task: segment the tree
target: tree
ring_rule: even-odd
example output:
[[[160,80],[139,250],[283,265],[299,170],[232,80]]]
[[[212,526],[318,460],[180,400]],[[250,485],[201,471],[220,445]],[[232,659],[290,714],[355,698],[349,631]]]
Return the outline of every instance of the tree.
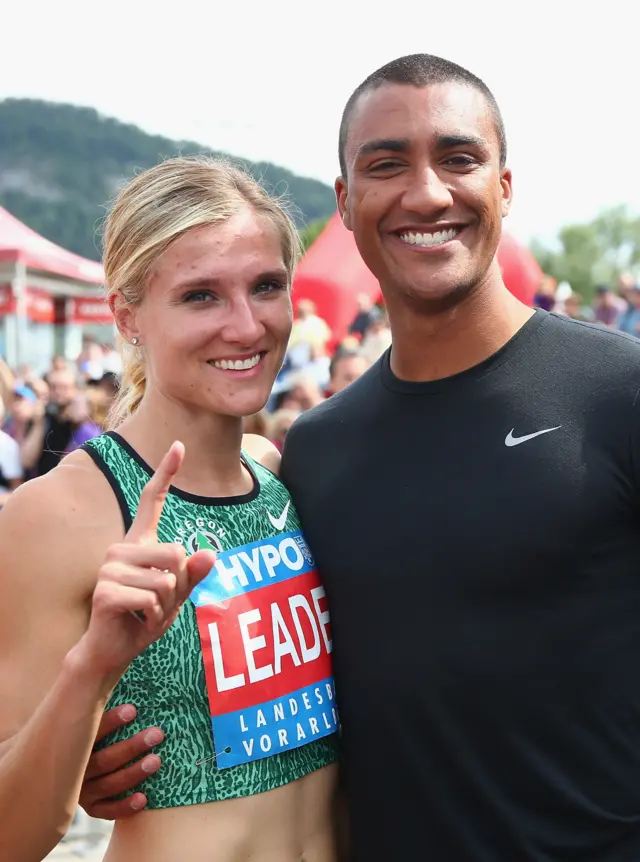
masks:
[[[543,271],[557,280],[568,282],[572,288],[587,299],[592,298],[596,285],[603,284],[615,287],[618,278],[622,273],[637,270],[640,264],[640,217],[631,215],[625,205],[604,210],[591,222],[567,225],[560,230],[558,238],[559,248],[554,251],[535,239],[531,244],[531,249]]]

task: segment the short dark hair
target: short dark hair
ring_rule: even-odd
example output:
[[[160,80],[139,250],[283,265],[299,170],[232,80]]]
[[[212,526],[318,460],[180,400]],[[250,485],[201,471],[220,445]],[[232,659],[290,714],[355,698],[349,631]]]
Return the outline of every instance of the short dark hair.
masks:
[[[344,359],[348,359],[361,357],[362,355],[358,350],[339,348],[331,358],[329,370],[330,378],[333,379],[335,375],[338,364]]]
[[[357,87],[348,100],[343,112],[339,134],[339,160],[342,177],[346,178],[345,148],[350,120],[355,106],[361,95],[387,84],[402,84],[421,88],[432,85],[453,82],[469,86],[480,92],[485,98],[494,116],[500,151],[500,166],[504,167],[506,163],[507,149],[505,128],[499,107],[493,94],[483,81],[459,65],[439,57],[427,54],[412,54],[393,60],[372,73]]]

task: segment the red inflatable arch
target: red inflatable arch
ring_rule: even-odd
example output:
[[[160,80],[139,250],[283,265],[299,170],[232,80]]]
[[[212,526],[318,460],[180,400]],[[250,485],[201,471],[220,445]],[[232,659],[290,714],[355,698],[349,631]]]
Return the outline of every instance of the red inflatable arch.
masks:
[[[293,286],[294,306],[301,298],[312,299],[319,315],[326,320],[338,340],[344,336],[357,312],[357,296],[362,293],[369,294],[376,303],[380,297],[380,288],[378,282],[364,263],[357,249],[351,232],[345,229],[337,213],[330,220],[322,233],[305,254],[297,270]],[[543,274],[530,251],[510,236],[503,234],[498,251],[498,259],[507,289],[530,306]]]

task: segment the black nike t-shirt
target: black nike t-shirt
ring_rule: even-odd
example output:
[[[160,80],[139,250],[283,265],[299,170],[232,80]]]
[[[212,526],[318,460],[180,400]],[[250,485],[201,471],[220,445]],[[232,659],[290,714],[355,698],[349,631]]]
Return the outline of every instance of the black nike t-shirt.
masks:
[[[640,342],[624,335],[539,311],[496,355],[467,372],[436,382],[406,383],[393,376],[387,354],[357,382],[299,419],[287,435],[282,468],[326,588],[332,615],[335,669],[344,745],[344,768],[350,807],[354,859],[358,862],[570,862],[635,862],[640,859],[640,404]]]

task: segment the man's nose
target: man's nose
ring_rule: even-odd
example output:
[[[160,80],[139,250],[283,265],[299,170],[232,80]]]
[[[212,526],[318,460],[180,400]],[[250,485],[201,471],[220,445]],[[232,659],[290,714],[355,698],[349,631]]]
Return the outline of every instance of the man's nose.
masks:
[[[403,195],[402,206],[407,210],[421,215],[426,218],[430,218],[453,205],[453,199],[451,191],[447,185],[432,167],[427,167],[411,176],[410,184]]]

